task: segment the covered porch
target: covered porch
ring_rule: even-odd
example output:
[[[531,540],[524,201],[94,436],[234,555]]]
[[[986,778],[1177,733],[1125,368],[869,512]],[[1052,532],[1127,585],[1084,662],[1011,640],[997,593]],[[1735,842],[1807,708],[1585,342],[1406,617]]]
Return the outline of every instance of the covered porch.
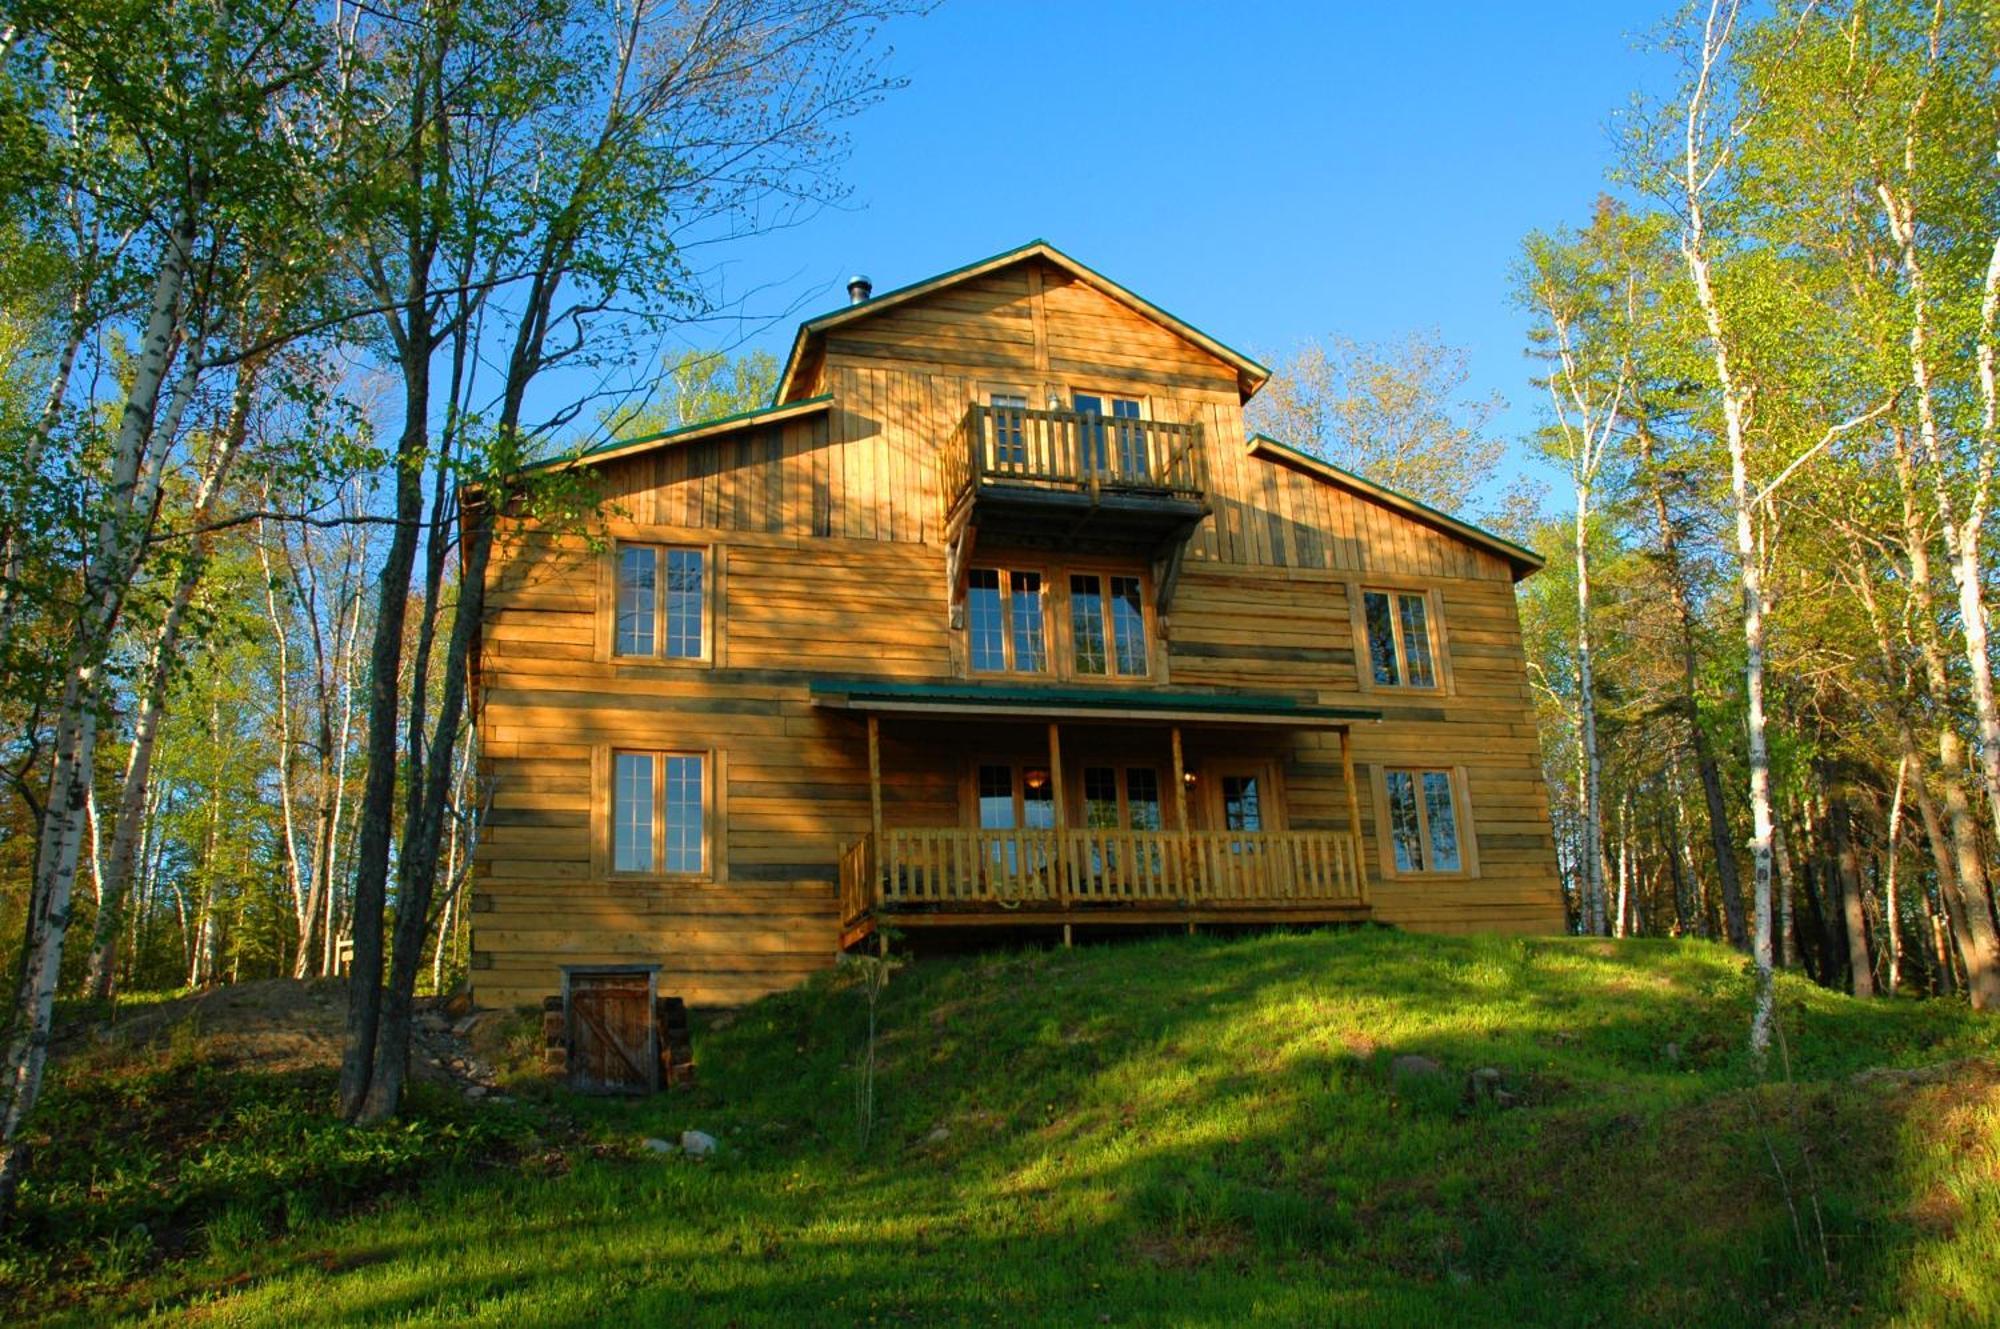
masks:
[[[1349,727],[1380,718],[1375,710],[1321,706],[1290,696],[1092,688],[822,682],[812,688],[817,706],[855,712],[863,722],[868,757],[870,830],[841,849],[839,891],[842,946],[854,945],[884,925],[903,930],[1038,926],[1173,925],[1346,922],[1367,919],[1370,909]],[[884,725],[899,733],[904,752],[962,772],[956,824],[888,825],[885,812]],[[1327,734],[1320,750],[1337,758],[1339,780],[1295,797],[1282,773],[1301,731]]]

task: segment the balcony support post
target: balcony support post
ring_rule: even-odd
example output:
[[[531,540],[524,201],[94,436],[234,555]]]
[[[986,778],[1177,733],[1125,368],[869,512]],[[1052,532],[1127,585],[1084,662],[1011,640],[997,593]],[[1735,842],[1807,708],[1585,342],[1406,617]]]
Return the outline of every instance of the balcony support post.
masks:
[[[1360,822],[1359,804],[1349,728],[1343,727],[1339,730],[1340,755],[1347,802],[1349,830],[1352,854],[1353,885],[1358,902],[1365,903],[1367,898],[1366,882],[1367,878]]]

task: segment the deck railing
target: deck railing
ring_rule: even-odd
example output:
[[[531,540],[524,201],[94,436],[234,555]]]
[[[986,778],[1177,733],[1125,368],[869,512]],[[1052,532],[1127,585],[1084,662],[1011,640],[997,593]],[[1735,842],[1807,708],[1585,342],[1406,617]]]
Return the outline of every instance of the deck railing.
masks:
[[[1174,498],[1200,501],[1207,488],[1202,432],[1198,425],[1058,410],[1042,410],[974,404],[940,454],[941,477],[947,504],[953,506],[981,485],[1000,484],[1070,490],[1155,492]]]
[[[914,828],[885,830],[878,855],[869,836],[847,849],[840,866],[843,919],[848,922],[871,910],[1058,908],[1166,905],[1244,907],[1366,904],[1366,890],[1352,835],[1328,831],[1136,831],[1109,829],[984,830]]]

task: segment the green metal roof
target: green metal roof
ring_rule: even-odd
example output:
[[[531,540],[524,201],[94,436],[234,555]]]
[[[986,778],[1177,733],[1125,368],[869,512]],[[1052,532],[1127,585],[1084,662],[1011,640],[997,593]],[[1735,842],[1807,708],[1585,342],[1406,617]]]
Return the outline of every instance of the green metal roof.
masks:
[[[607,440],[581,452],[555,456],[535,461],[523,467],[524,471],[564,465],[582,464],[653,444],[670,442],[682,436],[706,433],[737,424],[750,424],[763,417],[783,412],[800,412],[808,408],[832,402],[831,393],[784,403],[776,403],[695,422],[636,438],[616,438]]]
[[[1332,724],[1382,719],[1380,709],[1327,706],[1293,695],[1273,693],[1216,693],[1145,690],[1104,687],[1056,687],[963,683],[905,683],[867,679],[821,679],[811,682],[810,691],[815,703],[852,709],[930,711],[1003,709],[1028,714],[1069,714],[1169,718],[1180,716],[1209,721],[1255,723]]]
[[[999,266],[1042,249],[1118,293],[1121,297],[1160,320],[1183,329],[1208,342],[1262,378],[1268,378],[1272,371],[1259,361],[1077,259],[1040,237],[1019,245],[869,297],[864,303],[845,305],[805,320],[799,325],[792,351],[780,373],[776,392],[781,400],[807,336],[826,324],[899,299],[911,293],[933,287],[977,270]]]

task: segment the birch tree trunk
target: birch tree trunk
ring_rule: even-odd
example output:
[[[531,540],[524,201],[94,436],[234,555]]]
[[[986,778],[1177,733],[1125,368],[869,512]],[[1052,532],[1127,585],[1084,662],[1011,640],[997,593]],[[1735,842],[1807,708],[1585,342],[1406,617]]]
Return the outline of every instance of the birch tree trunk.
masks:
[[[111,996],[125,903],[143,840],[152,761],[185,619],[208,562],[208,536],[202,535],[181,565],[166,613],[157,632],[140,692],[131,746],[122,783],[107,878],[92,941],[85,990],[99,1001]],[[212,519],[222,484],[247,438],[258,370],[254,363],[242,366],[221,438],[204,465],[193,504],[194,526],[200,529]]]
[[[1705,159],[1705,121],[1712,81],[1736,20],[1737,4],[1712,0],[1704,27],[1697,82],[1687,101],[1681,183],[1684,209],[1683,254],[1709,340],[1713,367],[1722,403],[1728,453],[1745,653],[1745,689],[1747,705],[1747,755],[1751,805],[1756,993],[1750,1040],[1753,1055],[1761,1065],[1769,1046],[1775,999],[1772,946],[1772,810],[1769,747],[1765,709],[1765,656],[1764,593],[1754,527],[1755,503],[1749,472],[1749,394],[1737,380],[1733,359],[1734,348],[1713,283],[1704,194],[1715,167]]]
[[[1578,623],[1577,636],[1578,711],[1584,782],[1582,865],[1585,897],[1585,930],[1591,935],[1604,935],[1606,885],[1603,874],[1602,771],[1598,743],[1590,606],[1590,567],[1587,538],[1590,486],[1580,483],[1576,487],[1576,514],[1574,536]]]
[[[1946,900],[1964,973],[1966,995],[1975,1009],[2000,1009],[2000,933],[1996,931],[1988,899],[1988,884],[1977,825],[1964,787],[1965,751],[1955,720],[1945,703],[1951,694],[1950,681],[1933,598],[1928,536],[1918,519],[1913,462],[1901,430],[1896,430],[1896,470],[1903,497],[1902,516],[1913,613],[1908,616],[1936,712],[1938,764],[1936,776],[1952,863]]]
[[[53,746],[49,794],[37,843],[30,897],[32,905],[14,1028],[0,1072],[0,1225],[5,1225],[26,1161],[18,1139],[37,1098],[44,1070],[63,946],[70,923],[86,788],[93,774],[101,667],[140,552],[138,514],[151,515],[165,458],[155,446],[156,433],[170,439],[195,385],[197,356],[189,353],[162,420],[158,406],[184,332],[182,299],[193,243],[193,224],[185,215],[175,223],[163,253],[112,452],[109,484],[85,582],[85,598],[66,657]]]
[[[1698,681],[1699,663],[1698,628],[1682,554],[1679,528],[1672,516],[1661,479],[1653,463],[1651,432],[1642,419],[1637,436],[1656,526],[1664,572],[1677,619],[1681,652],[1681,701],[1686,713],[1697,775],[1702,791],[1711,851],[1715,862],[1729,944],[1743,949],[1748,943],[1742,888],[1731,834],[1718,759],[1700,716]]]
[[[1901,758],[1898,763],[1897,774],[1886,830],[1887,860],[1884,878],[1884,906],[1887,955],[1887,985],[1891,996],[1900,990],[1901,983],[1901,958],[1900,913],[1897,885],[1901,830],[1909,766],[1908,758]]]

